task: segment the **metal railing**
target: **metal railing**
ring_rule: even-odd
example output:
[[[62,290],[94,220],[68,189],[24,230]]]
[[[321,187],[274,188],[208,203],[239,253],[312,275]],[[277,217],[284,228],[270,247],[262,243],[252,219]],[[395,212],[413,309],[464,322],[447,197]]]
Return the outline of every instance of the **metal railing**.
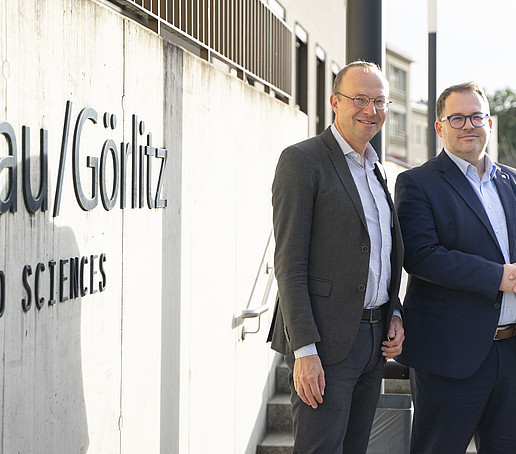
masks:
[[[274,14],[262,0],[109,0],[123,9],[127,9],[137,16],[143,18],[147,26],[159,34],[162,28],[176,33],[201,49],[201,56],[209,59],[211,53],[236,69],[239,76],[258,81],[282,97],[290,98],[292,91],[291,83],[292,65],[292,32],[288,25]]]
[[[245,341],[246,334],[255,334],[260,331],[261,323],[261,315],[268,311],[271,305],[271,301],[270,297],[273,291],[274,286],[275,282],[275,278],[274,274],[273,267],[266,264],[266,274],[269,274],[267,285],[263,297],[261,306],[255,308],[242,310],[241,318],[244,320],[249,318],[253,318],[258,317],[258,321],[257,328],[253,331],[248,330],[244,324],[241,335],[241,339]]]
[[[245,340],[247,334],[255,334],[259,332],[261,327],[261,316],[271,308],[274,302],[274,297],[277,292],[277,285],[274,273],[273,266],[269,264],[272,257],[274,243],[272,230],[271,229],[264,251],[246,306],[239,315],[233,317],[232,327],[235,328],[242,326],[241,335],[241,341]],[[254,323],[255,329],[250,331],[245,324],[245,319],[258,318],[257,323]]]

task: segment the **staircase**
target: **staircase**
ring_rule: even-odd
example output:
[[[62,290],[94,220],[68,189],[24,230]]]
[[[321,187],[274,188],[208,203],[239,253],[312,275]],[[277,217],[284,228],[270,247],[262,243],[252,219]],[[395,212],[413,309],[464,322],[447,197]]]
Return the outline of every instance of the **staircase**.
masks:
[[[288,380],[288,375],[289,371],[284,361],[281,361],[276,368],[276,394],[269,400],[267,408],[267,434],[265,438],[257,447],[256,454],[292,454],[294,439],[292,433],[292,419],[291,414],[290,391]],[[410,394],[410,385],[408,380],[409,372],[408,368],[392,361],[388,361],[384,370],[384,382],[385,392],[394,393]],[[477,453],[473,440],[472,440],[465,454],[473,454]],[[386,452],[390,451],[386,446]]]
[[[269,400],[267,408],[267,434],[265,438],[257,447],[256,454],[292,454],[294,441],[292,433],[292,419],[291,414],[290,391],[288,380],[288,376],[289,370],[283,360],[276,368],[276,394]],[[408,368],[396,363],[389,361],[384,371],[384,384],[386,392],[410,394],[410,387],[408,379]],[[477,452],[472,440],[465,454],[474,454]],[[385,452],[390,452],[387,446]]]
[[[275,394],[269,401],[267,407],[267,433],[265,438],[257,447],[256,454],[292,454],[294,441],[292,431],[292,422],[290,396],[290,389],[288,381],[288,376],[289,370],[284,361],[281,361],[276,368],[276,390]],[[384,370],[384,384],[386,392],[410,394],[410,387],[408,379],[409,368],[389,360]],[[477,452],[468,450],[467,454]],[[386,453],[391,451],[387,448]]]
[[[289,369],[283,361],[276,367],[276,394],[269,400],[267,408],[267,434],[265,438],[257,447],[257,454],[291,454],[293,449],[294,441],[292,433],[292,419],[291,414],[290,391],[288,380]]]

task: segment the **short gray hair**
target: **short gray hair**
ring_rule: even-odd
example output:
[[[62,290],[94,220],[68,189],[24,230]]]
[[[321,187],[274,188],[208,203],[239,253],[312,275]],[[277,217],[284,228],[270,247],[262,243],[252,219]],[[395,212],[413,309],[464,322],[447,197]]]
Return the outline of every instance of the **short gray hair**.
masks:
[[[379,65],[375,63],[359,60],[349,63],[340,70],[337,75],[334,81],[332,94],[337,94],[338,90],[339,91],[342,80],[347,71],[352,68],[357,67],[361,67],[369,71],[374,71],[378,73],[380,77],[384,80],[386,87],[389,88],[389,83],[387,79],[383,73]]]

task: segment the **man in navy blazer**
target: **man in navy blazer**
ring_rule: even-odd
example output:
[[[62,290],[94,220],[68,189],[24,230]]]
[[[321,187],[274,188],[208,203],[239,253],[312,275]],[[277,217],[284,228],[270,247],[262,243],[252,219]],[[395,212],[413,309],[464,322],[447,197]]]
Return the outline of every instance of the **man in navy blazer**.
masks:
[[[485,151],[492,127],[488,102],[482,89],[474,83],[465,83],[447,88],[437,100],[435,129],[443,141],[444,151],[421,166],[400,174],[396,183],[396,202],[405,248],[405,267],[410,276],[404,303],[404,323],[406,338],[399,361],[412,367],[411,380],[414,409],[411,454],[463,454],[474,435],[479,454],[515,454],[516,447],[516,297],[514,293],[516,252],[516,170],[493,162]]]

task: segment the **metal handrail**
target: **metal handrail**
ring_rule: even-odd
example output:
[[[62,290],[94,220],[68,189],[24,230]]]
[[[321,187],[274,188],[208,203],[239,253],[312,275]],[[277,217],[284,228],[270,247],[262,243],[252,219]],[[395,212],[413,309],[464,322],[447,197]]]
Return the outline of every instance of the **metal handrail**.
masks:
[[[242,310],[241,318],[244,319],[250,318],[254,318],[258,317],[258,328],[254,331],[248,331],[244,325],[242,329],[242,333],[241,337],[244,341],[246,334],[255,334],[259,332],[261,325],[261,315],[262,315],[269,310],[270,306],[269,298],[274,281],[275,283],[275,278],[273,270],[273,267],[267,264],[266,268],[266,272],[269,276],[266,288],[262,300],[262,304],[255,308]]]
[[[233,329],[243,324],[241,335],[241,339],[244,340],[247,334],[254,334],[259,332],[261,325],[261,316],[270,309],[270,296],[273,291],[276,282],[273,270],[273,266],[269,265],[268,257],[271,255],[270,248],[273,243],[273,231],[271,228],[264,250],[253,286],[251,290],[246,309],[243,309],[240,315],[233,317]],[[254,307],[250,307],[253,302],[255,293],[257,294],[258,283],[264,274],[268,276],[267,283],[259,306]],[[245,328],[244,320],[258,317],[258,328],[254,331],[250,331]]]
[[[246,309],[242,311],[242,317],[243,319],[252,318],[259,316],[260,316],[269,309],[269,305],[268,304],[264,304],[254,309]]]
[[[180,36],[201,49],[201,55],[209,60],[210,53],[214,55],[236,69],[239,76],[258,81],[284,98],[290,98],[292,94],[292,30],[283,20],[276,16],[262,0],[108,0],[112,3],[143,19],[143,23],[157,33],[161,34],[161,29],[170,31]]]

